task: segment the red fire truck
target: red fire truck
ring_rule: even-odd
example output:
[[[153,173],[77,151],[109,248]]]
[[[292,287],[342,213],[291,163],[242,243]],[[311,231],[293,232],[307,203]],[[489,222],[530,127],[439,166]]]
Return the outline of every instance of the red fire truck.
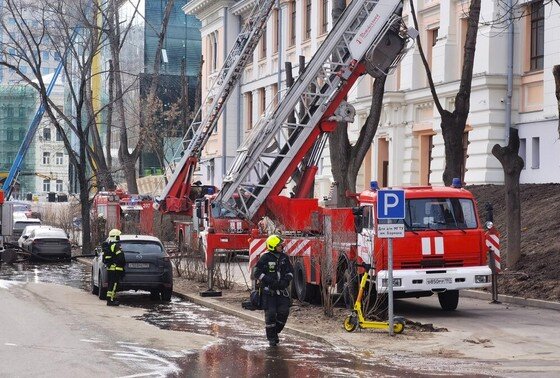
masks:
[[[470,192],[456,185],[455,187],[405,187],[405,219],[401,221],[405,228],[405,238],[393,238],[393,279],[395,298],[430,296],[436,292],[443,310],[456,310],[460,289],[481,288],[491,286],[491,271],[487,263],[487,237],[497,234],[490,224],[486,226],[481,223],[474,198]],[[331,208],[319,206],[316,200],[284,198],[280,197],[272,199],[273,206],[278,208],[270,214],[281,214],[275,221],[285,227],[285,252],[292,257],[295,271],[294,286],[297,297],[303,301],[315,301],[321,285],[334,285],[350,305],[357,291],[361,263],[371,264],[373,272],[370,272],[376,292],[382,294],[387,292],[388,260],[388,239],[377,237],[377,186],[356,196],[358,208]],[[254,266],[260,254],[264,252],[266,236],[254,236],[250,244],[250,267]]]

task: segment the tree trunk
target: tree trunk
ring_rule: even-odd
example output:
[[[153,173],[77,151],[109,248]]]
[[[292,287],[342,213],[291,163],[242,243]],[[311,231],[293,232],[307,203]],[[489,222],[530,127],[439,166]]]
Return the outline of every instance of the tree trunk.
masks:
[[[466,119],[461,119],[454,113],[444,111],[442,115],[441,126],[445,149],[445,167],[443,175],[443,180],[446,186],[451,185],[453,178],[458,178],[463,179],[462,174],[462,168],[464,164],[463,145],[463,136],[466,123]]]
[[[501,163],[504,171],[505,179],[506,213],[508,214],[507,219],[507,232],[508,238],[506,254],[506,264],[508,268],[514,270],[516,267],[521,255],[521,212],[520,187],[519,183],[520,173],[524,166],[523,159],[518,156],[519,148],[519,137],[517,129],[510,128],[510,134],[508,144],[505,148],[497,144],[493,146],[492,153]]]
[[[560,65],[555,65],[553,68],[553,74],[555,82],[555,93],[557,101],[558,109],[558,114],[559,118],[558,125],[558,134],[560,138]]]

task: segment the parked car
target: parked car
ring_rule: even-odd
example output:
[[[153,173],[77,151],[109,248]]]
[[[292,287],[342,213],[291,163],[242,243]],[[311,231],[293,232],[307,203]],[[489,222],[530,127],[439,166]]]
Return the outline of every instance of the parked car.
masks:
[[[71,256],[71,244],[67,234],[63,229],[48,226],[34,229],[24,241],[22,245],[23,249],[31,253],[32,257],[51,259],[58,258],[64,258],[69,259]]]
[[[20,248],[23,248],[23,243],[29,236],[33,230],[39,228],[44,227],[48,227],[50,226],[45,226],[41,224],[34,224],[26,226],[23,230],[22,233],[18,240],[18,244]]]
[[[40,219],[31,218],[15,217],[14,215],[12,234],[7,241],[12,243],[16,243],[22,234],[22,233],[26,226],[31,225],[40,225],[42,224]]]
[[[173,272],[171,262],[160,240],[156,237],[145,235],[121,235],[120,240],[121,247],[125,254],[126,261],[125,274],[119,286],[119,291],[138,290],[149,291],[152,298],[167,301],[171,300],[173,285]],[[98,295],[101,300],[106,299],[108,284],[107,268],[102,261],[103,253],[101,247],[96,247],[91,272],[91,292]]]

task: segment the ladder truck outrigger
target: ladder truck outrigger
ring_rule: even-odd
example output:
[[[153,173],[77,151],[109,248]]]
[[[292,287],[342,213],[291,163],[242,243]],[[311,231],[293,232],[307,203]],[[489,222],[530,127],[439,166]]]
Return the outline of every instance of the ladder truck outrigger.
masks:
[[[262,235],[253,227],[262,216],[269,216],[279,227],[285,240],[285,252],[291,256],[295,267],[294,289],[296,296],[303,301],[310,301],[318,295],[320,286],[329,285],[343,294],[349,306],[353,303],[353,294],[358,290],[358,278],[364,266],[370,266],[374,293],[384,294],[387,290],[387,241],[376,236],[376,217],[377,187],[356,195],[357,208],[320,207],[317,200],[307,198],[328,133],[333,131],[339,121],[352,121],[354,110],[343,100],[358,78],[366,72],[386,75],[395,67],[407,49],[408,42],[417,36],[415,29],[407,29],[401,17],[402,0],[355,0],[350,3],[303,72],[271,114],[261,120],[238,151],[237,157],[225,178],[220,192],[197,203],[197,215],[205,229],[198,234],[209,272],[209,291],[213,291],[211,279],[215,252],[232,250],[232,241],[249,236],[250,268],[265,249],[266,235]],[[472,193],[457,187],[405,187],[407,212],[405,237],[394,242],[394,288],[396,297],[420,297],[437,293],[443,310],[454,310],[457,306],[459,289],[489,287],[491,272],[487,265],[487,247],[489,232],[480,222]],[[298,168],[303,174],[292,197],[280,195],[292,175]],[[294,122],[289,120],[299,103],[304,114]]]

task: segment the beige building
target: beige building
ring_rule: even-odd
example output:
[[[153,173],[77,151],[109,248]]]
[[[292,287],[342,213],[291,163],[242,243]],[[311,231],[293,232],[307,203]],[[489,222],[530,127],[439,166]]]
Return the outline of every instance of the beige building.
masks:
[[[200,175],[206,180],[218,186],[242,139],[261,117],[281,98],[285,88],[285,62],[293,63],[293,74],[297,76],[300,55],[309,60],[332,26],[331,16],[332,0],[280,0],[269,19],[266,32],[244,74],[241,85],[232,96],[215,132],[205,148]],[[513,85],[511,121],[519,130],[521,141],[520,155],[524,158],[526,166],[521,175],[521,181],[526,183],[560,182],[560,163],[557,128],[558,118],[551,66],[560,63],[560,8],[552,2],[534,1],[515,1]],[[405,57],[396,72],[387,80],[383,114],[377,134],[362,168],[358,183],[358,190],[368,186],[370,180],[377,179],[383,186],[398,185],[441,184],[444,165],[444,148],[439,116],[430,93],[418,50],[416,46]],[[503,183],[502,167],[490,152],[495,143],[506,145],[507,55],[508,8],[505,1],[483,1],[474,68],[468,125],[464,138],[465,163],[463,180],[468,184]],[[443,107],[452,111],[459,84],[467,24],[468,1],[419,0],[415,2],[419,20],[419,31]],[[202,22],[202,51],[205,62],[203,74],[203,97],[217,74],[255,0],[192,0],[183,11],[197,16]],[[356,121],[350,126],[351,138],[357,138],[358,132],[368,115],[371,98],[372,79],[364,75],[349,94],[349,100],[357,110]],[[320,198],[326,194],[331,180],[329,149],[327,145],[320,164],[315,195]],[[407,25],[413,26],[408,1],[403,13]]]

